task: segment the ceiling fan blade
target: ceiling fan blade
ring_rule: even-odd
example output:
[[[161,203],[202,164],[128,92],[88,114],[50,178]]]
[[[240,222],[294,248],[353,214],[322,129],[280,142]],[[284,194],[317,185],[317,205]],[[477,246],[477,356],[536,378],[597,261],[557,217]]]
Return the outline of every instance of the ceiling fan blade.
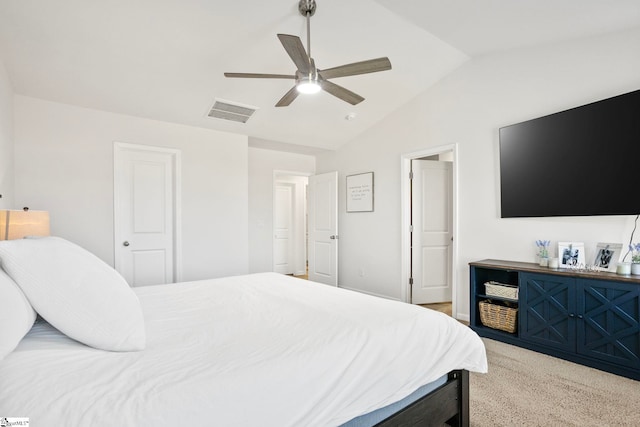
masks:
[[[236,78],[261,78],[284,79],[295,79],[295,75],[270,74],[252,73],[238,73],[224,72],[225,77]]]
[[[277,35],[286,51],[293,61],[300,73],[306,74],[310,72],[310,60],[299,37],[293,35],[281,34]]]
[[[335,96],[340,99],[353,105],[355,105],[363,101],[365,99],[357,94],[341,86],[335,84],[331,82],[324,80],[320,80],[319,83],[323,90]]]
[[[289,106],[297,97],[299,93],[296,86],[294,86],[280,99],[276,105],[276,107],[280,107]]]
[[[325,79],[364,74],[383,71],[392,69],[391,64],[387,57],[383,57],[374,59],[348,64],[324,70],[318,70],[319,74]]]

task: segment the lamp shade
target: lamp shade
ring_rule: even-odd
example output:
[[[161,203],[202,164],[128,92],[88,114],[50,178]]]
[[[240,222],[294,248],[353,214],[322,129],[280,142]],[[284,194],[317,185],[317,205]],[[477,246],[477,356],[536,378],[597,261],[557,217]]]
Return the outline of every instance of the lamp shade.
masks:
[[[45,211],[19,210],[0,210],[0,240],[7,240],[20,239],[26,236],[47,236],[50,234],[49,213]]]

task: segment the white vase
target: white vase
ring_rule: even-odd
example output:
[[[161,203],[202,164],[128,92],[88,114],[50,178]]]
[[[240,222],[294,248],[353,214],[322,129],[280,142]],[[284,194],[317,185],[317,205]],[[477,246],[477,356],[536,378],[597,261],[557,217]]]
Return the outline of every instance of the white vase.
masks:
[[[620,262],[619,264],[618,262],[616,269],[616,273],[620,275],[629,275],[631,272],[631,266],[632,264],[628,262]]]
[[[632,263],[631,266],[631,274],[634,275],[640,275],[640,263]]]

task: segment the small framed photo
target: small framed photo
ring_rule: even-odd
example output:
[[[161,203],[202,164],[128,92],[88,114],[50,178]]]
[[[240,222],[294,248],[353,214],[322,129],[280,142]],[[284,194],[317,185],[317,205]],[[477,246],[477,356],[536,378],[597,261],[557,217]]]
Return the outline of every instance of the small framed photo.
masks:
[[[373,212],[373,206],[374,189],[373,182],[373,172],[367,172],[369,173],[364,173],[346,176],[346,181],[347,212]]]
[[[622,243],[601,243],[596,244],[595,258],[593,264],[598,270],[603,271],[615,272],[619,260],[622,252]]]
[[[559,242],[558,246],[559,268],[572,268],[585,267],[585,259],[584,243],[580,242]]]

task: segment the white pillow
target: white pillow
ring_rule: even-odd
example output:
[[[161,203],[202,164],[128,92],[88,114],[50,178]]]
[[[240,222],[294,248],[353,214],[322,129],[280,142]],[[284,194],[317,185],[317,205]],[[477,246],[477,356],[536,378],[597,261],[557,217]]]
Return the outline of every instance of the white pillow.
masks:
[[[0,360],[13,351],[20,341],[31,328],[35,321],[36,317],[36,313],[16,283],[0,268]]]
[[[143,315],[138,298],[120,274],[94,255],[73,243],[57,237],[47,237],[38,239],[20,239],[0,242],[0,258],[4,269],[20,287],[36,311],[53,326],[73,339],[95,348],[116,351],[134,351],[144,349],[146,340]]]

